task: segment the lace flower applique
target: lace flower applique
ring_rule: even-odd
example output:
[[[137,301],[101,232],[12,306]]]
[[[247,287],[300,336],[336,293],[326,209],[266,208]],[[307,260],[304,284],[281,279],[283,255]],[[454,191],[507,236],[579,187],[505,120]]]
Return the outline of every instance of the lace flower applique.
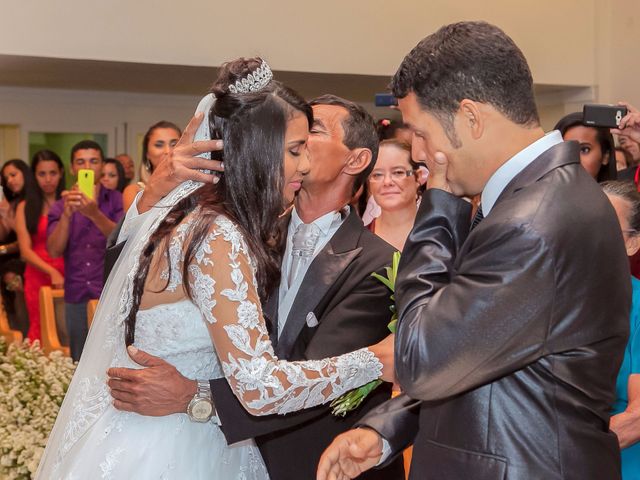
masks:
[[[354,388],[380,377],[382,365],[367,348],[329,359],[289,362],[277,360],[261,312],[256,286],[255,267],[241,232],[230,220],[223,216],[218,216],[212,230],[198,250],[193,264],[189,265],[190,282],[195,302],[209,324],[218,323],[209,327],[226,377],[245,407],[254,415],[283,414],[325,403]]]

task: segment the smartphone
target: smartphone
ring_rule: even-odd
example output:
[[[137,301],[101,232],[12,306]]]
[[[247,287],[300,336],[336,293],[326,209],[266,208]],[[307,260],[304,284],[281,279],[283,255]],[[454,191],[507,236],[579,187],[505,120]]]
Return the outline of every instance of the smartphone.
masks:
[[[94,171],[90,169],[79,169],[77,183],[80,191],[84,193],[89,198],[93,199],[94,195]]]
[[[607,105],[601,104],[585,104],[583,108],[583,124],[587,126],[612,128],[616,128],[619,126],[620,122],[627,114],[627,108],[622,106]]]
[[[397,100],[392,94],[386,93],[379,93],[375,95],[375,107],[382,107],[397,106],[398,104]]]

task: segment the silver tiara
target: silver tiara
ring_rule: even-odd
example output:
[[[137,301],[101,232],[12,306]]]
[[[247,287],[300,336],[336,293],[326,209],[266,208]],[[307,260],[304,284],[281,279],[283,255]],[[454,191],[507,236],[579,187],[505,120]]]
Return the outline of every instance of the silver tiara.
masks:
[[[267,62],[263,60],[260,66],[255,70],[244,78],[239,79],[233,84],[229,86],[229,91],[235,94],[239,93],[242,94],[258,92],[267,86],[269,82],[273,79],[273,74]]]

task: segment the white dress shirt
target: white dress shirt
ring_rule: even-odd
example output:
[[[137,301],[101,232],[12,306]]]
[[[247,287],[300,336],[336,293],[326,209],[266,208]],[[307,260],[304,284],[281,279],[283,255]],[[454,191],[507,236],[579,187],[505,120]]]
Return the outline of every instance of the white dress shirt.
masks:
[[[344,215],[345,210],[339,211],[332,211],[311,222],[319,229],[320,233],[311,260],[303,265],[291,285],[288,285],[287,278],[291,265],[292,260],[291,253],[293,236],[299,225],[303,223],[294,207],[291,214],[291,219],[289,223],[287,237],[286,246],[281,267],[281,282],[279,287],[278,322],[278,337],[281,334],[292,306],[301,284],[308,269],[313,260],[318,254],[327,244],[342,224],[346,215]],[[345,206],[347,216],[350,208]]]
[[[481,203],[483,216],[486,217],[490,212],[500,195],[509,183],[523,170],[538,157],[547,150],[556,145],[563,142],[562,136],[558,130],[554,130],[525,148],[512,157],[500,167],[496,171],[489,179],[481,195]]]

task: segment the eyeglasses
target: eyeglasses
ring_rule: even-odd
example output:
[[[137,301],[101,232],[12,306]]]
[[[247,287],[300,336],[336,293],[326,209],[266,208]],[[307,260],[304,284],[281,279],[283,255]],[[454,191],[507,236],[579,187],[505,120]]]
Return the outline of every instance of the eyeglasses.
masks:
[[[392,181],[397,182],[401,181],[408,177],[412,176],[415,174],[414,170],[408,170],[396,169],[389,172]],[[383,181],[388,173],[378,172],[374,172],[369,175],[369,180],[374,183],[379,183]]]

